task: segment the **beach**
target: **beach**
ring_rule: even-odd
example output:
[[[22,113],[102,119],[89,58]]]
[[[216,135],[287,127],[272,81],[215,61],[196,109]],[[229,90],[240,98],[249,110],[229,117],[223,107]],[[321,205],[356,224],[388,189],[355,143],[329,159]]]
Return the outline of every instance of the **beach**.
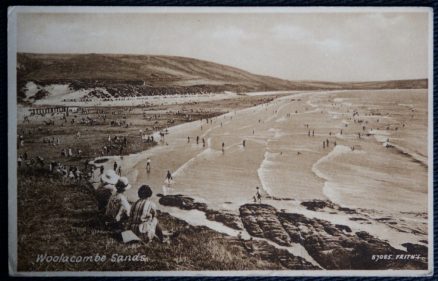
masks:
[[[249,93],[222,100],[206,102],[191,100],[182,106],[175,100],[170,104],[155,105],[146,110],[141,107],[86,107],[84,111],[70,114],[67,121],[58,121],[57,115],[31,116],[30,122],[22,122],[19,127],[26,141],[21,151],[37,151],[35,147],[43,148],[48,160],[58,160],[65,164],[80,167],[84,161],[96,168],[87,182],[97,189],[100,185],[101,169],[112,170],[115,162],[120,169],[120,175],[127,177],[133,188],[125,192],[130,203],[136,201],[138,186],[145,184],[150,185],[154,194],[152,199],[162,213],[161,217],[172,228],[204,228],[208,236],[218,236],[255,245],[259,243],[286,254],[294,261],[285,264],[261,253],[257,254],[267,262],[288,268],[340,269],[345,268],[379,268],[386,266],[410,268],[408,263],[382,264],[367,264],[368,254],[356,253],[363,242],[374,252],[415,253],[427,251],[428,238],[427,217],[428,178],[427,143],[427,90],[382,90],[352,91],[322,91]],[[83,150],[82,154],[65,158],[57,151],[68,146]],[[47,135],[59,136],[62,143],[40,145]],[[127,144],[121,154],[118,149],[107,150],[120,142],[114,139],[118,135],[120,140],[126,139]],[[69,120],[81,118],[96,119],[94,127]],[[36,129],[35,124],[44,124],[47,118],[56,120],[56,124]],[[255,202],[256,186],[261,191],[261,204]],[[129,126],[107,126],[120,120]],[[350,245],[352,251],[343,252],[343,244]],[[171,183],[165,180],[167,171],[172,175]],[[145,133],[155,141],[145,143]],[[36,134],[33,138],[25,133],[32,129]],[[342,256],[347,260],[333,261],[336,256]],[[150,172],[146,168],[148,158],[151,164]],[[312,237],[319,237],[316,247]],[[228,248],[231,244],[225,244],[217,247]],[[249,267],[242,263],[239,268]]]
[[[381,239],[389,241],[392,246],[403,249],[402,244],[408,241],[423,244],[427,239],[427,162],[416,158],[427,158],[427,90],[384,90],[380,91],[342,91],[297,93],[279,98],[269,103],[231,112],[208,120],[204,119],[169,128],[169,132],[157,146],[149,150],[134,155],[107,157],[109,168],[115,160],[127,171],[126,175],[134,187],[148,183],[156,194],[162,193],[167,169],[172,172],[171,194],[181,194],[207,204],[209,208],[237,213],[240,206],[251,202],[257,186],[261,187],[265,203],[286,211],[343,223],[356,230],[365,230]],[[310,211],[300,204],[314,199],[327,200],[341,206],[359,210],[359,214],[349,215],[324,211]],[[152,168],[150,174],[146,170],[146,158],[151,158]],[[136,188],[128,191],[128,198],[136,200]],[[206,139],[206,146],[195,141],[197,137]],[[191,214],[186,214],[188,222]]]

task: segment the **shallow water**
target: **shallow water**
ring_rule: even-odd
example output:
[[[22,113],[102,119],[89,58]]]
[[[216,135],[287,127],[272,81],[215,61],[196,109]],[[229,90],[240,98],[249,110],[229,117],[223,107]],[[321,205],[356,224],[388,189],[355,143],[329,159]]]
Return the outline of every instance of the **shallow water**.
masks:
[[[212,209],[226,209],[237,212],[240,205],[251,202],[258,185],[264,194],[282,198],[293,198],[295,201],[283,201],[269,200],[269,204],[292,211],[300,209],[298,202],[314,199],[328,199],[342,206],[374,210],[380,214],[395,217],[403,212],[427,212],[427,165],[415,160],[415,153],[427,159],[427,90],[387,90],[383,91],[350,91],[303,93],[277,99],[270,103],[226,114],[216,118],[188,123],[171,128],[160,145],[142,153],[115,159],[123,163],[123,169],[134,188],[127,193],[131,200],[136,200],[136,187],[142,184],[150,184],[155,193],[162,193],[166,173],[169,169],[173,174],[172,192],[186,195],[207,203]],[[400,153],[400,149],[383,147],[382,142],[388,138],[390,143],[405,149],[406,153]],[[145,169],[147,156],[152,159],[152,170],[148,174]],[[386,229],[385,239],[391,239],[391,229]],[[385,134],[369,135],[365,134],[373,130]],[[374,225],[377,235],[382,226]],[[421,224],[427,234],[425,218]],[[329,141],[328,147],[323,147],[323,142]],[[412,236],[415,241],[422,238]],[[246,147],[241,143],[246,139]],[[205,138],[206,146],[201,145]],[[199,135],[199,144],[195,142]]]

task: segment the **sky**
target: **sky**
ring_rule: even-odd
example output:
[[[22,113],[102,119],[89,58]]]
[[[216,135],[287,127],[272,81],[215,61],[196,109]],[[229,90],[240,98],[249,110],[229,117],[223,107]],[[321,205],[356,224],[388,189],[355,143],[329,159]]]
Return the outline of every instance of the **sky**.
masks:
[[[328,12],[230,13],[154,13],[17,13],[17,51],[33,53],[105,53],[165,55],[191,57],[237,67],[253,73],[293,80],[351,81],[367,81],[428,78],[428,68],[429,22],[427,11],[402,12]]]

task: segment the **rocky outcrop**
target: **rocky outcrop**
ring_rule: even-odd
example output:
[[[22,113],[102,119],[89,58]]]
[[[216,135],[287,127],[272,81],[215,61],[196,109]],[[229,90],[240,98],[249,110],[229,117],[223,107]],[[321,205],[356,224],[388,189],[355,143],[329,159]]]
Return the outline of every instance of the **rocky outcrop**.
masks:
[[[414,255],[418,254],[424,257],[427,257],[428,255],[428,249],[426,246],[418,244],[409,243],[405,243],[401,245],[405,247],[406,247],[408,253],[410,254],[414,254]]]
[[[331,209],[349,214],[355,214],[358,212],[355,210],[350,208],[344,207],[342,207],[330,201],[326,200],[322,200],[314,199],[316,200],[306,201],[305,201],[300,204],[308,209],[308,210],[317,211],[321,210],[325,208]]]
[[[323,209],[327,207],[333,209],[334,209],[334,205],[333,203],[329,201],[319,200],[314,200],[310,201],[306,201],[301,203],[301,205],[305,207],[309,210],[316,211],[320,209]]]
[[[235,214],[222,210],[220,211],[209,209],[205,203],[197,202],[192,198],[186,196],[180,195],[170,195],[164,196],[160,194],[158,196],[160,197],[159,202],[161,205],[168,206],[177,207],[184,210],[197,210],[205,212],[207,219],[223,223],[224,225],[237,230],[242,230],[243,226],[239,216]]]
[[[245,248],[250,257],[255,257],[259,260],[267,260],[272,262],[278,264],[287,269],[302,270],[319,270],[322,269],[310,263],[303,258],[298,256],[293,255],[286,250],[277,248],[269,244],[265,241],[256,240],[250,239],[252,240],[240,240],[241,245]]]
[[[290,245],[290,238],[288,234],[283,227],[277,215],[277,210],[273,207],[269,205],[263,204],[247,204],[242,206],[239,208],[241,219],[246,230],[253,236],[257,237],[266,238],[277,243],[278,244],[284,246]]]
[[[207,219],[214,221],[220,222],[226,226],[238,230],[242,230],[243,226],[240,218],[238,215],[221,210],[222,211],[213,210],[209,209],[205,211]]]
[[[160,197],[159,202],[162,205],[166,206],[177,207],[184,210],[192,210],[197,209],[195,210],[205,211],[208,209],[206,204],[205,203],[197,202],[192,198],[181,195],[180,194],[176,195],[170,195],[164,196],[160,194],[156,195]]]
[[[364,231],[353,233],[349,227],[344,225],[334,225],[327,221],[307,217],[302,214],[278,212],[274,207],[264,204],[247,204],[240,207],[241,218],[245,228],[252,236],[265,238],[285,246],[293,242],[302,244],[311,256],[325,269],[389,269],[427,269],[427,260],[408,260],[396,259],[396,256],[416,253],[426,258],[424,246],[418,245],[409,245],[407,252],[393,248],[390,244],[375,237]],[[391,258],[376,261],[375,256],[391,255]]]

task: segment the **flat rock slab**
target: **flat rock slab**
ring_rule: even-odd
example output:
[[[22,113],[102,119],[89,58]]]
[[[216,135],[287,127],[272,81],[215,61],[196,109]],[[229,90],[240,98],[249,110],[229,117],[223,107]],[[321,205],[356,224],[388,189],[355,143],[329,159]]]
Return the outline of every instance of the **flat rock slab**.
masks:
[[[158,196],[160,197],[159,202],[161,205],[168,206],[176,207],[185,210],[197,210],[205,212],[207,220],[216,221],[222,223],[226,226],[238,230],[242,230],[243,226],[240,218],[238,215],[222,210],[220,211],[209,209],[205,203],[197,202],[192,198],[186,196],[180,195],[170,195],[164,196],[160,194]]]
[[[301,214],[278,212],[274,207],[264,204],[247,204],[240,207],[240,214],[244,227],[252,236],[265,238],[284,246],[290,245],[291,242],[300,243],[319,264],[326,269],[427,269],[427,247],[421,245],[408,243],[406,245],[408,251],[404,251],[393,248],[390,244],[375,237],[364,231],[353,233],[348,226],[331,223],[327,221],[313,218],[309,218]],[[394,259],[398,255],[418,254],[424,259],[414,260],[408,260]],[[382,259],[377,261],[372,257],[378,255],[392,255],[393,259]]]

